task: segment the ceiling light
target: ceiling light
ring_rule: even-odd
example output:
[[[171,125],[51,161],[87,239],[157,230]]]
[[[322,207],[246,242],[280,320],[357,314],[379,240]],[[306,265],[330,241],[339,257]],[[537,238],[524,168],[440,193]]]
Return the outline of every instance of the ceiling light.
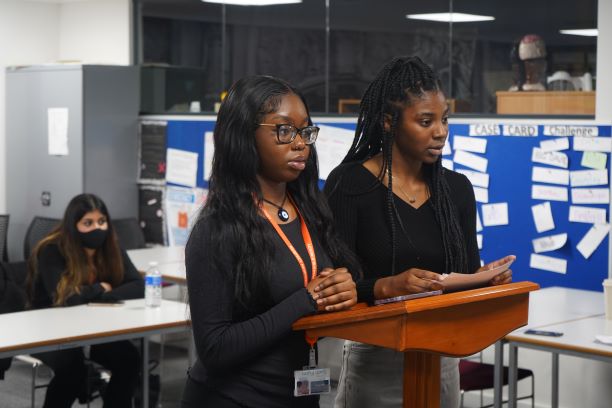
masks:
[[[594,36],[594,37],[598,36],[598,29],[594,28],[590,28],[592,29],[568,29],[560,30],[561,35],[562,34],[574,35],[583,36],[590,36],[588,37]]]
[[[203,2],[212,3],[217,3],[230,5],[249,6],[260,6],[275,5],[292,4],[301,3],[303,0],[202,0]]]
[[[411,19],[424,20],[440,22],[451,22],[455,23],[468,22],[473,22],[488,21],[495,20],[495,18],[491,16],[476,15],[472,14],[460,13],[428,13],[424,14],[412,14],[406,15],[406,18]]]

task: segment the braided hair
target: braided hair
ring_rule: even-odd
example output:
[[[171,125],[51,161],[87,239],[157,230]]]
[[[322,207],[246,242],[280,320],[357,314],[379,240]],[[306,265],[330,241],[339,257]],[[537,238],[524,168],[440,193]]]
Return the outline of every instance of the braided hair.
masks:
[[[385,65],[368,87],[361,101],[356,132],[352,145],[342,163],[362,162],[382,152],[382,167],[379,176],[380,182],[387,175],[387,191],[386,202],[391,233],[392,249],[391,269],[392,275],[396,273],[397,222],[406,236],[410,240],[399,215],[393,198],[392,151],[394,136],[404,108],[411,105],[414,100],[420,98],[427,92],[442,92],[439,79],[433,70],[419,58],[402,56],[395,58]],[[466,245],[454,204],[451,199],[450,188],[443,174],[446,170],[441,166],[441,160],[437,160],[434,164],[423,164],[423,175],[430,193],[430,204],[433,208],[436,220],[440,226],[445,256],[445,266],[446,272],[454,271],[468,273],[468,266]],[[386,119],[389,126],[385,129]]]

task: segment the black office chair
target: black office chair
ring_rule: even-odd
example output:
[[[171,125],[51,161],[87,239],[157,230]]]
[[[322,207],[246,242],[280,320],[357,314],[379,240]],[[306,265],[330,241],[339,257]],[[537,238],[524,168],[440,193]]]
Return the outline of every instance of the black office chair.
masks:
[[[125,250],[137,249],[146,247],[144,234],[142,229],[139,224],[138,220],[135,218],[125,218],[123,219],[114,219],[112,223],[118,238],[119,246]]]
[[[5,215],[0,215],[0,261],[8,262],[7,243],[7,239],[9,220],[9,214]]]
[[[462,359],[459,363],[461,399],[461,408],[463,404],[464,393],[470,391],[481,391],[481,408],[493,407],[495,404],[482,405],[482,390],[494,388],[494,365],[477,361]],[[527,399],[531,399],[532,408],[534,407],[535,396],[534,395],[535,390],[534,385],[534,375],[532,371],[528,369],[518,368],[517,377],[519,381],[526,378],[531,378],[531,394],[516,398],[518,400]],[[502,385],[508,385],[508,367],[503,367]],[[503,401],[504,404],[509,401]]]
[[[48,235],[60,222],[61,220],[59,219],[35,216],[28,227],[24,240],[24,259],[28,259],[32,251],[38,242]]]

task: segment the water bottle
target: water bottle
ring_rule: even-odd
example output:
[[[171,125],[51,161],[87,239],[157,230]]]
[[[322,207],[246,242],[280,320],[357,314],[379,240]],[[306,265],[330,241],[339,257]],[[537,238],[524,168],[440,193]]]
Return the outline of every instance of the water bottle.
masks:
[[[146,273],[145,280],[145,305],[148,307],[155,308],[161,306],[162,294],[162,279],[160,271],[157,267],[158,263],[156,262],[149,262],[149,267]]]

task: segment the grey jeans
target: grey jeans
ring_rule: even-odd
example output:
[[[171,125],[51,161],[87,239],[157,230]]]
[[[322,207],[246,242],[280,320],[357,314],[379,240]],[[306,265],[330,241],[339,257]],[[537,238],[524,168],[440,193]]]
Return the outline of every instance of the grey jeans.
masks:
[[[343,349],[343,358],[337,393],[334,408],[397,408],[402,407],[403,397],[403,353],[388,349],[351,341],[345,341]],[[458,408],[460,401],[458,359],[441,357],[441,379],[440,408]]]

